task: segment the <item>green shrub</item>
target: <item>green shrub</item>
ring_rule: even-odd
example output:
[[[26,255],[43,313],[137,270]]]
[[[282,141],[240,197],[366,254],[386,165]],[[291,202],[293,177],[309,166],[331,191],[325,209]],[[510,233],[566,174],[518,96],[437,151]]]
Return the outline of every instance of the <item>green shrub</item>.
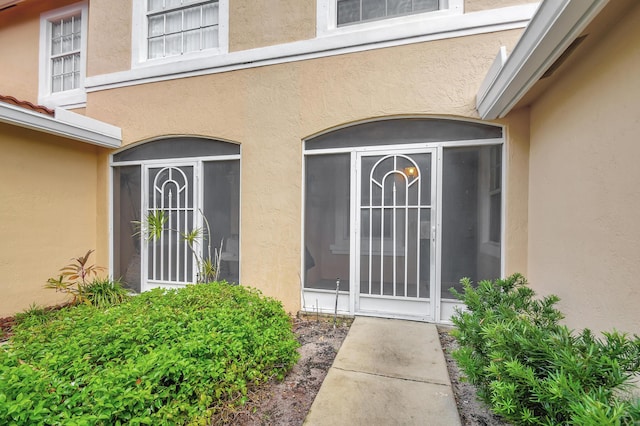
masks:
[[[279,302],[262,296],[257,290],[220,283],[187,286],[183,289],[167,291],[156,289],[104,310],[82,305],[57,312],[52,320],[45,324],[18,325],[10,344],[0,349],[0,424],[30,425],[35,424],[89,424],[93,425],[142,424],[207,424],[207,418],[216,408],[235,400],[241,400],[250,386],[264,382],[273,376],[281,378],[297,360],[297,345],[289,318]]]
[[[128,295],[128,291],[119,280],[112,280],[108,278],[95,278],[87,284],[80,287],[82,295],[82,299],[93,306],[100,308],[104,308],[121,303],[127,299]]]
[[[26,309],[22,312],[16,314],[15,319],[16,323],[19,323],[33,325],[39,325],[43,324],[47,322],[52,318],[54,314],[54,310],[43,307],[33,303]]]
[[[538,301],[522,275],[516,274],[504,280],[482,281],[474,289],[468,279],[462,280],[464,291],[456,294],[466,303],[467,311],[459,311],[451,318],[457,328],[453,333],[461,346],[453,355],[469,381],[477,387],[479,397],[490,405],[493,411],[515,424],[538,425],[625,425],[640,423],[640,406],[638,402],[622,398],[630,379],[640,371],[640,340],[637,335],[632,339],[618,332],[604,333],[602,339],[597,338],[587,329],[576,335],[558,322],[564,317],[554,306],[560,298],[553,295]]]

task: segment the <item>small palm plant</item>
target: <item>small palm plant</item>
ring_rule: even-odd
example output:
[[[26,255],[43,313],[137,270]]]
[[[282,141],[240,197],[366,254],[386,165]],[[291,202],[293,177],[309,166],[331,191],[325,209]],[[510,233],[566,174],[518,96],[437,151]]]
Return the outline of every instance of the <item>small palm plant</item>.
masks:
[[[141,235],[148,241],[157,241],[165,231],[175,232],[180,235],[187,244],[195,259],[197,266],[197,283],[213,282],[219,280],[222,249],[224,240],[221,240],[220,247],[212,250],[211,245],[211,238],[207,238],[207,242],[206,253],[202,253],[197,247],[204,238],[211,235],[209,222],[204,214],[200,211],[206,228],[195,228],[188,232],[182,232],[168,227],[169,218],[163,210],[155,210],[148,213],[144,221],[133,221],[134,225],[139,231],[133,235]]]

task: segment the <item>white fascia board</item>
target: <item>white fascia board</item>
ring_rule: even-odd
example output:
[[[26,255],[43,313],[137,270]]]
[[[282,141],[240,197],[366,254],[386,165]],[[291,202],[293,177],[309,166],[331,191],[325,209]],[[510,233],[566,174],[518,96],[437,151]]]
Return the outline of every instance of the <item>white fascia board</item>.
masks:
[[[112,148],[120,148],[122,140],[122,133],[120,128],[85,116],[58,108],[55,112],[55,117],[36,112],[9,104],[0,102],[0,122],[6,123],[21,127],[103,147]]]
[[[538,80],[610,0],[543,0],[527,28],[509,56],[498,71],[491,69],[482,83],[476,99],[476,107],[481,118],[487,120],[504,117]],[[504,54],[502,50],[499,56]]]
[[[86,92],[91,92],[179,78],[189,77],[305,60],[421,42],[493,32],[525,27],[533,15],[537,7],[537,2],[521,5],[442,17],[412,23],[398,27],[381,27],[343,34],[327,35],[311,39],[206,57],[190,60],[186,58],[179,62],[156,64],[152,61],[130,70],[87,77],[85,81]]]

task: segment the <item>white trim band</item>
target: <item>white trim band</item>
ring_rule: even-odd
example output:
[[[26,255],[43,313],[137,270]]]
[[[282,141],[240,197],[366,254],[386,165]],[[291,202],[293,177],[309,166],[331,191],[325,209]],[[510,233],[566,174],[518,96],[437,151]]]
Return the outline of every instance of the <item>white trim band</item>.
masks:
[[[521,28],[525,28],[539,4],[532,3],[517,6],[442,17],[384,30],[353,32],[242,51],[173,63],[142,67],[124,71],[87,77],[85,81],[87,92],[91,92],[146,83],[210,74],[324,57],[402,45]]]

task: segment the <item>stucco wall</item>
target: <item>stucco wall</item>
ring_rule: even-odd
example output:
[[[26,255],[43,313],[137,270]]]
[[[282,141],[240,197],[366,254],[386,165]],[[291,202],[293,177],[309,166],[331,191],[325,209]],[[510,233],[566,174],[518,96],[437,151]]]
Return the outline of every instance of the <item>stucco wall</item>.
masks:
[[[639,260],[640,250],[640,168],[637,163],[640,156],[640,146],[638,142],[640,101],[640,26],[640,8],[637,4],[600,39],[586,59],[565,70],[557,82],[531,109],[531,143],[529,221],[529,277],[533,286],[543,294],[556,293],[563,299],[559,306],[567,315],[566,322],[573,328],[589,327],[596,330],[618,329],[637,333],[640,328],[638,309],[640,302],[640,264]]]
[[[504,251],[505,275],[510,275],[517,272],[527,275],[528,271],[528,208],[529,186],[529,126],[530,112],[527,107],[511,113],[508,120],[498,120],[497,122],[505,126],[507,143],[505,165],[506,178],[505,193],[506,204],[504,210],[504,231],[505,237]]]
[[[96,147],[0,123],[0,146],[2,150],[0,157],[0,197],[0,287],[0,318],[25,309],[31,304],[52,305],[65,299],[59,294],[43,288],[47,278],[57,276],[59,269],[70,262],[70,258],[79,256],[96,247]]]
[[[312,134],[354,121],[400,115],[445,115],[475,118],[475,93],[499,46],[513,46],[521,31],[508,31],[324,58],[90,93],[86,114],[123,128],[124,145],[159,136],[181,134],[200,135],[238,142],[242,145],[241,176],[241,280],[243,284],[258,287],[268,294],[283,300],[287,309],[294,312],[300,308],[299,277],[301,250],[302,140]],[[99,233],[108,232],[102,223]]]
[[[316,2],[293,0],[255,0],[250,2],[230,2],[229,21],[229,51],[236,51],[314,38],[316,31]]]
[[[107,1],[89,1],[89,30],[87,48],[88,52],[87,65],[87,76],[97,75],[131,69],[132,27],[132,0],[109,0]]]

